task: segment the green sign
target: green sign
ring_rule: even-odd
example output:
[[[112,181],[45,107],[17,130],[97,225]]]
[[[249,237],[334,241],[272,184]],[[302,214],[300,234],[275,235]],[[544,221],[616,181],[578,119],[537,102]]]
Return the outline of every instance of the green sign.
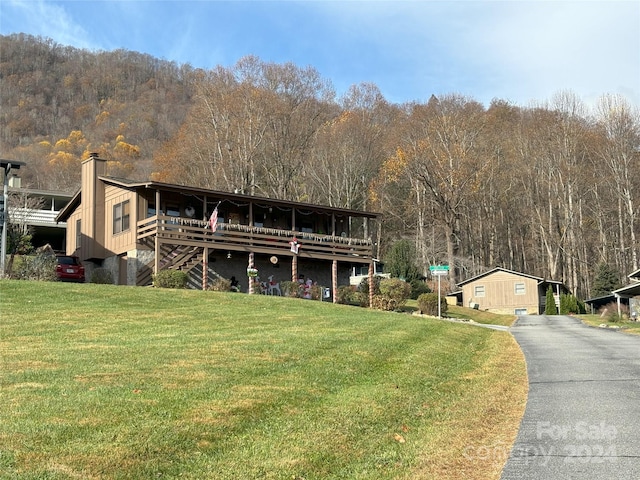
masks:
[[[447,271],[449,270],[449,266],[447,265],[439,265],[437,266],[430,266],[430,271]]]

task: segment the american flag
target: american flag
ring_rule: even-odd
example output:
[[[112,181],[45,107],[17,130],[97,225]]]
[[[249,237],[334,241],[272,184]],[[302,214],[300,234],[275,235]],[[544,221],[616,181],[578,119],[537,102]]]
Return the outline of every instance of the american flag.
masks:
[[[217,228],[218,216],[218,208],[216,205],[216,207],[212,213],[210,218],[209,220],[209,224],[211,228],[212,231],[215,232]]]

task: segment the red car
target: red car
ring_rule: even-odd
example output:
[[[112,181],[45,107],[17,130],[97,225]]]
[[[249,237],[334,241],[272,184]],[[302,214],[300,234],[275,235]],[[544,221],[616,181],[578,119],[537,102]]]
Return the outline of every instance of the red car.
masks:
[[[61,256],[57,256],[56,274],[58,281],[85,282],[85,270],[78,257],[72,256]]]

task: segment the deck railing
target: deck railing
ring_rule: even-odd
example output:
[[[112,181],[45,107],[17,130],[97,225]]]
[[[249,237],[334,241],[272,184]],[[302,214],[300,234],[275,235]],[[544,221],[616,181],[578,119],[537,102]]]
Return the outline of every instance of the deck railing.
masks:
[[[140,242],[148,242],[156,237],[161,242],[179,245],[202,246],[233,251],[241,251],[279,255],[293,255],[291,243],[295,237],[298,241],[298,257],[325,259],[339,259],[367,263],[372,257],[372,242],[368,239],[355,238],[293,231],[227,223],[218,223],[215,233],[210,228],[208,222],[178,217],[162,216],[156,215],[137,222],[137,237]]]

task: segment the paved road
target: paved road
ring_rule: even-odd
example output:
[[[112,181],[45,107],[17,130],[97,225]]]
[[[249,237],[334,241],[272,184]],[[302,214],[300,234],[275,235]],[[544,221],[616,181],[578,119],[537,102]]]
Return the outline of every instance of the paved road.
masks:
[[[502,480],[523,479],[640,480],[640,336],[632,336],[615,331],[584,326],[580,321],[567,316],[524,316],[519,318],[511,329],[526,358],[529,381],[529,391],[526,409],[515,443],[501,476]]]

